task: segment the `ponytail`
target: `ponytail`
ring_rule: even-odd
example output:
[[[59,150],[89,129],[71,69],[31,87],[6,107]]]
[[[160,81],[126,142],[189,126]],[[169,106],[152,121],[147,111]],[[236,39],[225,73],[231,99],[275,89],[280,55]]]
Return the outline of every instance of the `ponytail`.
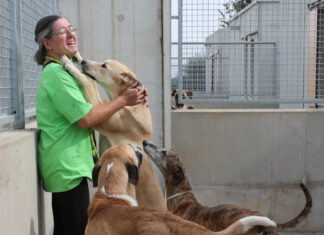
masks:
[[[63,17],[56,15],[50,15],[40,19],[36,25],[35,30],[35,41],[39,46],[39,47],[34,56],[34,60],[40,65],[43,65],[46,59],[46,49],[43,44],[43,39],[47,38],[50,39],[52,35],[52,27],[54,23],[54,22]]]

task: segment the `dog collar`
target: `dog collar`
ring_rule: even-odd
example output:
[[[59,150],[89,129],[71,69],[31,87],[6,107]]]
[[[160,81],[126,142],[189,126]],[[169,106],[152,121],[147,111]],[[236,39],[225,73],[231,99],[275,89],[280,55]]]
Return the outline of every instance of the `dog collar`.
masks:
[[[190,191],[187,191],[175,194],[167,198],[167,200],[174,198],[187,193],[191,193],[192,191],[193,190],[188,190]]]

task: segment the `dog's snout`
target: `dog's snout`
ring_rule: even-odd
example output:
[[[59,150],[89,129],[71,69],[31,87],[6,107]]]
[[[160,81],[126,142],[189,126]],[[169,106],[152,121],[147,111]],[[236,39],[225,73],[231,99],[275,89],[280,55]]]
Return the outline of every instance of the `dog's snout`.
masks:
[[[86,65],[86,61],[84,60],[82,60],[81,63],[81,65]]]

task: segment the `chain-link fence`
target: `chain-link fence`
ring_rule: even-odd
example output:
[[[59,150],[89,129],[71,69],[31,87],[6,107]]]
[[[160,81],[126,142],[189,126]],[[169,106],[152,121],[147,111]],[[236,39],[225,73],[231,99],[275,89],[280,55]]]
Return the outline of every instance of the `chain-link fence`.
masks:
[[[0,91],[0,130],[4,126],[12,126],[16,128],[23,128],[25,123],[25,118],[29,118],[35,116],[35,100],[41,69],[32,58],[38,47],[34,40],[34,31],[37,21],[42,17],[46,15],[57,13],[57,0],[0,0]]]
[[[172,0],[172,89],[189,90],[193,92],[192,99],[184,100],[179,97],[181,103],[236,103],[303,104],[307,103],[316,105],[324,103],[324,52],[323,38],[324,34],[324,1],[319,0],[190,0]]]

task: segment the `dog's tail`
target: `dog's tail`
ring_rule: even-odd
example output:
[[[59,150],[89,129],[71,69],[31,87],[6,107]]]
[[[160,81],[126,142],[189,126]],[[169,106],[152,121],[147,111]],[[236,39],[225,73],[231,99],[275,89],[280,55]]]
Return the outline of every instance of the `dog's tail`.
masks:
[[[300,184],[301,189],[302,189],[305,196],[306,202],[304,208],[296,217],[289,221],[284,223],[277,223],[277,227],[282,229],[286,228],[290,228],[295,226],[303,220],[308,216],[311,210],[312,206],[312,199],[311,195],[304,182],[302,181]]]
[[[213,233],[216,235],[240,235],[245,233],[251,229],[256,226],[269,227],[276,227],[276,223],[267,217],[261,216],[247,216],[237,221],[224,230],[217,232]]]

